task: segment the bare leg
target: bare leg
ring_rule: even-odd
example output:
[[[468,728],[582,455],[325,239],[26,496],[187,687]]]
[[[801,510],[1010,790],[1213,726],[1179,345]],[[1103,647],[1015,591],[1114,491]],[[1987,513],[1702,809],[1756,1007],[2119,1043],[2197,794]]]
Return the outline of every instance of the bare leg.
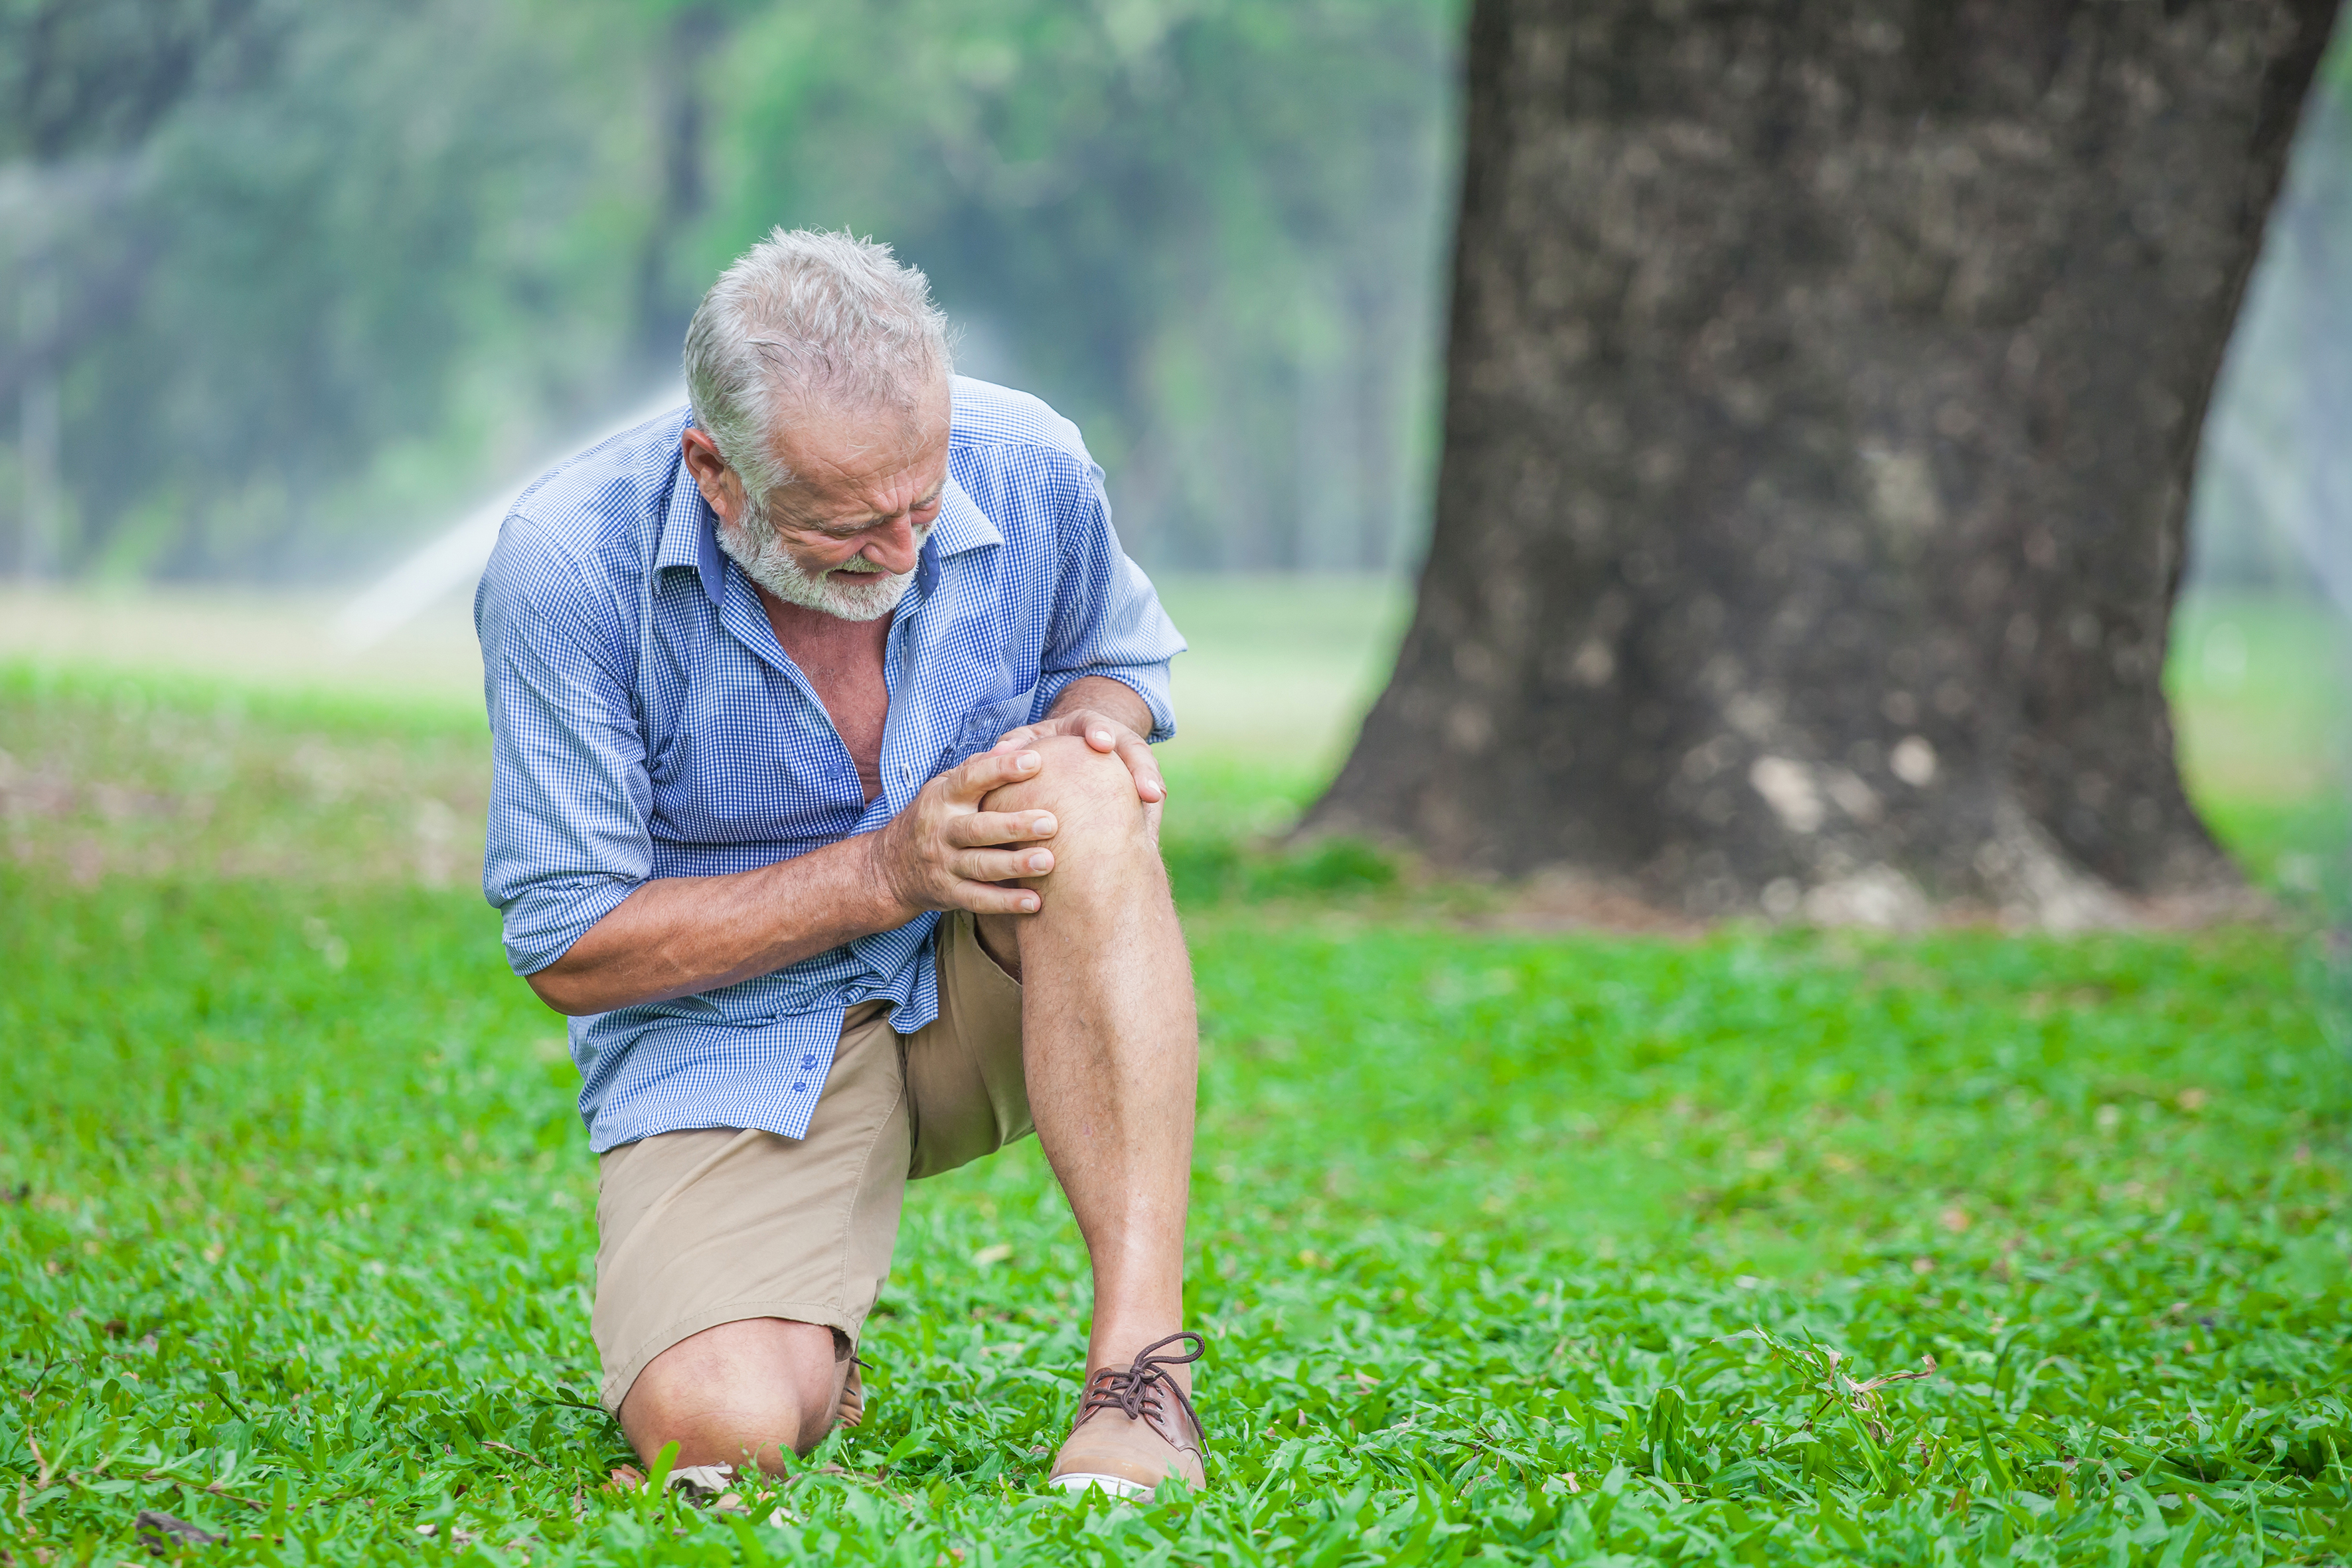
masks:
[[[849,1363],[837,1359],[834,1331],[825,1326],[764,1317],[721,1324],[691,1336],[657,1355],[642,1372],[621,1405],[620,1421],[633,1447],[649,1466],[667,1443],[678,1442],[680,1466],[756,1462],[770,1472],[782,1469],[781,1447],[805,1455],[830,1429]]]
[[[1037,915],[982,917],[982,945],[1023,980],[1024,1064],[1032,1114],[1044,1151],[1070,1203],[1091,1258],[1096,1300],[1087,1370],[1128,1365],[1143,1348],[1183,1327],[1181,1285],[1198,1056],[1197,1024],[1192,971],[1157,845],[1156,813],[1147,813],[1124,763],[1073,737],[1051,737],[1032,744],[1045,761],[1036,777],[993,792],[982,805],[988,812],[1046,808],[1056,817],[1052,872],[1027,881],[1043,894]]]

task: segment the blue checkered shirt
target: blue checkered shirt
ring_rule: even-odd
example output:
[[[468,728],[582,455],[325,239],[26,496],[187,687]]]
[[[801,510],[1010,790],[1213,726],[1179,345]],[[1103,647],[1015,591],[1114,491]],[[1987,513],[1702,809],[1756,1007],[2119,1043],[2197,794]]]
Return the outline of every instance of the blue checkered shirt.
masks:
[[[1090,674],[1124,681],[1150,707],[1156,741],[1172,733],[1167,663],[1185,647],[1146,578],[1118,547],[1097,468],[1073,426],[1028,395],[958,377],[945,500],[887,636],[881,794],[868,805],[848,753],[811,686],[774,638],[754,586],[717,547],[714,518],[680,458],[686,408],[608,440],[538,479],[509,512],[475,600],[495,759],[483,883],[517,973],[541,971],[650,878],[740,873],[882,827],[932,778],[1047,711],[1069,683]],[[571,1048],[584,1079],[579,1103],[596,1152],[666,1131],[730,1126],[804,1137],[849,1007],[877,998],[895,1004],[894,1027],[909,1034],[938,1016],[933,913],[770,973],[695,995],[570,1020]]]

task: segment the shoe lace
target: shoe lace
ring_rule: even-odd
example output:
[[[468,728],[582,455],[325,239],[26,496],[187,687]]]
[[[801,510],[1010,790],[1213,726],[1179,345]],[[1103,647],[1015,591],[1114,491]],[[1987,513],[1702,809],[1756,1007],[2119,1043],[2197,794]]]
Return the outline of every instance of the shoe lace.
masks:
[[[1142,1350],[1127,1369],[1105,1368],[1097,1372],[1088,1384],[1079,1419],[1098,1410],[1117,1409],[1131,1419],[1165,1416],[1170,1401],[1181,1412],[1195,1435],[1203,1429],[1183,1392],[1171,1376],[1170,1368],[1198,1361],[1205,1352],[1205,1342],[1199,1334],[1187,1331],[1170,1336]],[[1166,1355],[1156,1353],[1187,1340],[1192,1344],[1190,1354]]]

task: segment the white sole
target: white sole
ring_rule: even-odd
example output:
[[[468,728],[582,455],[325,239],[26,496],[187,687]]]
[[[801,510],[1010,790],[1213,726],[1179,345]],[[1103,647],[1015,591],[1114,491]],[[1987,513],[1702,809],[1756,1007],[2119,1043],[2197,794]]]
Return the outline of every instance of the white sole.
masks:
[[[1087,1472],[1072,1472],[1052,1478],[1048,1484],[1055,1489],[1069,1493],[1080,1493],[1091,1489],[1099,1489],[1114,1498],[1131,1501],[1150,1500],[1155,1494],[1155,1489],[1123,1478]]]

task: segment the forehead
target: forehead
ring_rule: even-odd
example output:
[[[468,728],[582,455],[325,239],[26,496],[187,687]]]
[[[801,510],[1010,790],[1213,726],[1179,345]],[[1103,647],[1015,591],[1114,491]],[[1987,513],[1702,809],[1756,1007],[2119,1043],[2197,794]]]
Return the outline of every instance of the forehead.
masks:
[[[927,397],[910,406],[872,408],[849,411],[805,407],[782,417],[772,438],[778,455],[796,476],[811,485],[866,482],[909,468],[934,466],[944,460],[952,422],[943,388],[937,398]]]
[[[777,521],[801,528],[835,533],[852,533],[929,502],[944,487],[950,442],[945,420],[935,428],[908,427],[904,422],[855,432],[825,431],[816,438],[776,443],[795,479],[772,496]]]

